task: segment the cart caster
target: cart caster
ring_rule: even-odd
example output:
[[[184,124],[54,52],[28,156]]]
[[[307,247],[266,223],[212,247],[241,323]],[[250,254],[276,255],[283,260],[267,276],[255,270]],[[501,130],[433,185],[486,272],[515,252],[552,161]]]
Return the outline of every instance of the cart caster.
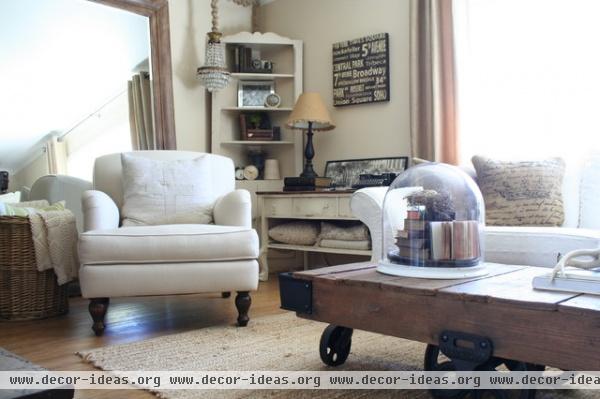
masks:
[[[506,392],[502,390],[475,390],[473,395],[473,399],[511,399],[510,395]]]
[[[424,358],[424,371],[456,371],[456,368],[450,359],[448,359],[440,361],[439,354],[440,356],[440,350],[438,346],[434,345],[427,345]],[[469,390],[452,389],[442,390],[433,389],[429,391],[432,396],[437,399],[461,399],[465,397],[469,394]]]
[[[511,371],[544,371],[546,366],[531,363],[527,363],[509,359],[503,359],[504,365]],[[524,389],[519,392],[518,399],[535,399],[536,395],[536,389]]]
[[[322,334],[320,341],[319,351],[321,359],[327,366],[338,366],[343,364],[346,360],[350,352],[351,346],[351,341],[353,329],[334,325],[329,325]]]
[[[499,390],[468,390],[450,389],[448,390],[430,390],[431,395],[435,398],[448,399],[460,399],[468,397],[475,399],[503,399],[514,398],[514,395],[509,395],[509,391]],[[512,360],[492,357],[485,362],[474,368],[475,370],[482,371],[492,371],[503,365],[511,371],[542,371],[546,368],[544,366]],[[440,358],[440,350],[438,346],[434,345],[428,345],[425,352],[424,363],[424,367],[425,371],[458,371],[454,361],[445,357]],[[535,399],[536,390],[522,389],[518,395],[518,399]]]

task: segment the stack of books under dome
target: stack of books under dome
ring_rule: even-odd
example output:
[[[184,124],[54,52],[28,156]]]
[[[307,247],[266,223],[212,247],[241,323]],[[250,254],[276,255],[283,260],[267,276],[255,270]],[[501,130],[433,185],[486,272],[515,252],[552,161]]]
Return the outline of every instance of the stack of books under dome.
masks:
[[[451,205],[441,195],[430,190],[414,194],[414,198],[410,198],[402,229],[397,230],[395,237],[395,243],[397,248],[391,255],[403,263],[424,266],[454,267],[469,266],[479,261],[481,254],[479,225],[477,220],[457,220]],[[432,197],[436,202],[435,206],[415,203],[417,200],[424,199],[431,203]]]
[[[331,187],[332,183],[332,179],[327,177],[315,177],[311,178],[301,177],[285,177],[284,182],[284,191],[314,191],[327,189]]]

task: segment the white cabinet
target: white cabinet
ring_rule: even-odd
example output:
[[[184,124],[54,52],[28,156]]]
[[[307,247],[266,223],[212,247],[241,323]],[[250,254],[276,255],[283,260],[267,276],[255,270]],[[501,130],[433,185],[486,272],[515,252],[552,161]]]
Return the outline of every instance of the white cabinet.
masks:
[[[371,256],[371,250],[356,250],[321,247],[317,245],[292,245],[272,242],[268,235],[268,231],[273,225],[293,220],[328,220],[332,221],[349,220],[358,220],[352,213],[350,209],[350,201],[353,191],[342,191],[308,192],[288,192],[268,191],[258,192],[258,200],[260,220],[259,226],[261,246],[259,259],[260,265],[260,278],[264,281],[268,279],[269,268],[267,259],[268,249],[303,251],[304,255],[304,267],[307,268],[307,252],[333,253],[351,255]]]

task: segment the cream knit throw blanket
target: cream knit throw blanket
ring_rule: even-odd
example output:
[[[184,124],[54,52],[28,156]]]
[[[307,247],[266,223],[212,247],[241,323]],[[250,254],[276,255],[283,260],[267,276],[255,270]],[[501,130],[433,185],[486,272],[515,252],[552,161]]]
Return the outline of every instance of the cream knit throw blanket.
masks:
[[[44,211],[34,212],[29,215],[32,235],[35,251],[38,271],[53,269],[57,277],[57,281],[60,286],[76,278],[79,266],[77,254],[77,245],[78,235],[75,222],[75,218],[72,212],[68,210],[60,210],[56,211]]]

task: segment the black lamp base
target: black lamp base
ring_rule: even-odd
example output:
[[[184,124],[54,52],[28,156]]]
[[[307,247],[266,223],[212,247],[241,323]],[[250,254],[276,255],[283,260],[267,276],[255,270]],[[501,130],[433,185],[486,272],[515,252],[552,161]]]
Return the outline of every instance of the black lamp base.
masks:
[[[316,173],[313,168],[312,160],[314,157],[315,153],[313,145],[313,139],[312,122],[308,122],[307,140],[305,150],[305,160],[304,169],[300,176],[300,177],[305,178],[314,178],[319,176]]]
[[[305,178],[313,178],[318,177],[317,173],[314,170],[312,164],[312,162],[306,162],[304,168],[303,172],[300,175],[300,177]]]

